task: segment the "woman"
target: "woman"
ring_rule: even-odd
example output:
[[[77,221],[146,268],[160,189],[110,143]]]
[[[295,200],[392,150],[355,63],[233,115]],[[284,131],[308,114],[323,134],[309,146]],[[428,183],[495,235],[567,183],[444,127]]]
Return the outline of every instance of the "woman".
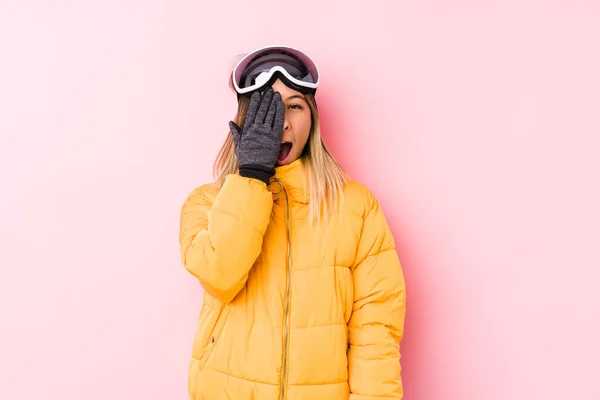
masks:
[[[180,237],[182,262],[198,278],[205,292],[189,372],[190,399],[222,400],[321,399],[333,400],[402,399],[399,343],[402,337],[405,313],[405,283],[393,239],[380,206],[368,189],[347,177],[321,139],[315,93],[319,83],[318,69],[306,54],[289,47],[273,46],[255,50],[240,61],[231,76],[238,97],[238,113],[229,125],[231,131],[215,163],[216,182],[199,187],[190,194],[182,207]]]

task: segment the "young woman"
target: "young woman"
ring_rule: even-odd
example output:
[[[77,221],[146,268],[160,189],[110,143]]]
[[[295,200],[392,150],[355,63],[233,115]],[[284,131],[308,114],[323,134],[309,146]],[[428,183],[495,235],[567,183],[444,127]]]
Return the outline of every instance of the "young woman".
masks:
[[[215,164],[215,182],[196,188],[182,206],[180,231],[181,257],[186,268],[198,278],[205,292],[189,370],[189,393],[192,400],[235,400],[316,399],[338,400],[401,399],[402,391],[399,343],[402,337],[405,314],[405,282],[393,239],[380,206],[368,189],[348,177],[322,141],[315,95],[320,76],[315,63],[303,52],[289,47],[273,46],[256,50],[240,60],[232,75],[232,84],[238,95],[238,111]]]

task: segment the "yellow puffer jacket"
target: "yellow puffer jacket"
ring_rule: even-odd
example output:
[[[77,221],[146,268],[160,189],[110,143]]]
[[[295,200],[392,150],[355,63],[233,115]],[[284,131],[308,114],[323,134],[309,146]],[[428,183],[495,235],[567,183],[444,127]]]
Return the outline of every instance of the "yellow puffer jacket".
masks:
[[[289,165],[277,168],[276,176],[284,190],[279,190],[277,182],[271,184],[272,193],[262,181],[229,174],[220,190],[211,184],[199,187],[190,194],[182,208],[180,238],[182,260],[186,268],[199,279],[205,291],[189,372],[189,392],[191,400],[265,400],[288,399],[333,400],[402,399],[402,390],[399,343],[402,337],[405,313],[405,282],[392,236],[378,202],[366,188],[355,181],[348,182],[344,190],[345,199],[327,226],[315,225],[311,231],[308,221],[308,193],[304,188],[302,160],[298,160]]]

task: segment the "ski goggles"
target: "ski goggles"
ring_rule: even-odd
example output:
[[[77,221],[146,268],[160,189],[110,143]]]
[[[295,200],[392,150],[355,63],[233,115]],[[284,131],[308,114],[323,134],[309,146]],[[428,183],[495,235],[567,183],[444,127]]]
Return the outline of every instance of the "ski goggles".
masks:
[[[279,77],[286,86],[305,94],[315,93],[319,83],[319,73],[316,64],[304,53],[297,49],[285,46],[270,46],[255,50],[238,62],[233,73],[233,83],[238,97],[271,86]]]

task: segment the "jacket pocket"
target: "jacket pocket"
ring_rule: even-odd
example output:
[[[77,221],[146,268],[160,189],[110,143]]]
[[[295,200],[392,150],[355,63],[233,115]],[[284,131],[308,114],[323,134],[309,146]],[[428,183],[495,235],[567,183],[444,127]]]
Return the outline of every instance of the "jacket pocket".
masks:
[[[223,304],[219,302],[215,302],[210,305],[204,305],[200,316],[198,332],[194,341],[193,357],[198,360],[198,369],[201,371],[211,355],[213,350],[217,343],[221,333],[228,318],[229,312],[229,306]]]

